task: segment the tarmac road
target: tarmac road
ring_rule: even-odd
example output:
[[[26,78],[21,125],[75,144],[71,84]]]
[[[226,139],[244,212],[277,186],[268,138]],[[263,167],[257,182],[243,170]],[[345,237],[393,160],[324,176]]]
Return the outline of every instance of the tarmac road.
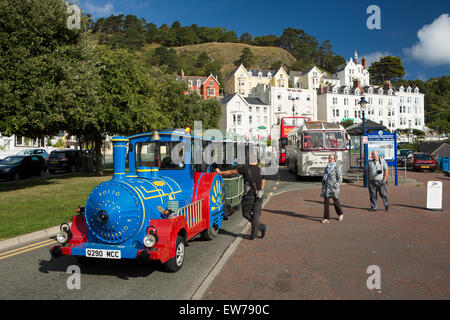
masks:
[[[56,242],[51,239],[8,251],[0,253],[0,299],[85,299],[89,300],[104,299],[190,299],[220,259],[223,254],[238,236],[245,238],[241,233],[247,221],[243,219],[239,209],[224,224],[217,237],[211,241],[202,241],[198,239],[189,242],[186,248],[186,254],[183,268],[178,273],[167,273],[159,263],[144,265],[132,260],[100,260],[88,265],[81,265],[74,257],[51,258],[48,250]],[[320,183],[320,179],[310,179],[303,181],[298,181],[282,167],[280,174],[267,180],[265,197],[285,191],[304,188],[317,187]],[[72,273],[67,273],[68,268],[73,265],[79,266],[81,271],[81,289],[68,289],[67,282]]]

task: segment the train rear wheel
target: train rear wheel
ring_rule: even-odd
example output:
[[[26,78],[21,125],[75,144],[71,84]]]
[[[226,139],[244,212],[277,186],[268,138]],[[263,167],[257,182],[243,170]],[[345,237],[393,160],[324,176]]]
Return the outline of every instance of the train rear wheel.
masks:
[[[167,261],[164,265],[169,272],[176,272],[180,270],[183,265],[184,261],[185,251],[185,244],[184,239],[182,236],[178,235],[176,240],[175,249],[175,256],[171,259]]]
[[[201,239],[204,240],[213,240],[217,235],[219,231],[219,228],[216,226],[211,227],[213,228],[209,228],[205,230],[201,233]]]

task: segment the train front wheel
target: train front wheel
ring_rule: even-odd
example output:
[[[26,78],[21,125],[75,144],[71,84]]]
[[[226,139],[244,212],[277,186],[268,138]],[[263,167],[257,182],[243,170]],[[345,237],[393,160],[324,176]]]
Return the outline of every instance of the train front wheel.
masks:
[[[169,272],[176,272],[180,270],[183,265],[184,261],[185,251],[185,244],[184,239],[182,236],[178,235],[176,240],[175,249],[175,256],[171,259],[167,261],[164,265]]]

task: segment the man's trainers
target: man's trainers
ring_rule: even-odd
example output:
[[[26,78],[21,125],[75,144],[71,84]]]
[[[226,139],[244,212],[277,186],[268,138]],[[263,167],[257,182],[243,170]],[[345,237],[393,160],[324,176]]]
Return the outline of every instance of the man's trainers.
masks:
[[[385,208],[386,211],[389,211],[389,206],[388,204]]]
[[[369,211],[372,212],[379,211],[376,209],[370,208]]]
[[[268,227],[266,224],[263,229],[261,231],[261,239],[265,237],[266,233],[267,233]]]
[[[327,219],[325,219],[320,222],[324,224],[326,223],[329,223],[329,220]]]
[[[341,215],[338,217],[338,221],[343,221],[343,215]]]

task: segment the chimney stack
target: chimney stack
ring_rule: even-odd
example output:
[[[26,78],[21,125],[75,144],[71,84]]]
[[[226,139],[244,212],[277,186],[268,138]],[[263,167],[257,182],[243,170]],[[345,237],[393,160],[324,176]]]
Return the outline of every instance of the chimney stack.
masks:
[[[392,88],[392,84],[391,84],[390,80],[386,80],[384,83],[384,89],[387,90],[391,88]]]
[[[181,78],[184,79],[185,73],[184,75],[184,71],[182,68],[181,73]]]
[[[366,57],[363,57],[362,62],[362,63],[364,70],[367,70],[367,62]]]

